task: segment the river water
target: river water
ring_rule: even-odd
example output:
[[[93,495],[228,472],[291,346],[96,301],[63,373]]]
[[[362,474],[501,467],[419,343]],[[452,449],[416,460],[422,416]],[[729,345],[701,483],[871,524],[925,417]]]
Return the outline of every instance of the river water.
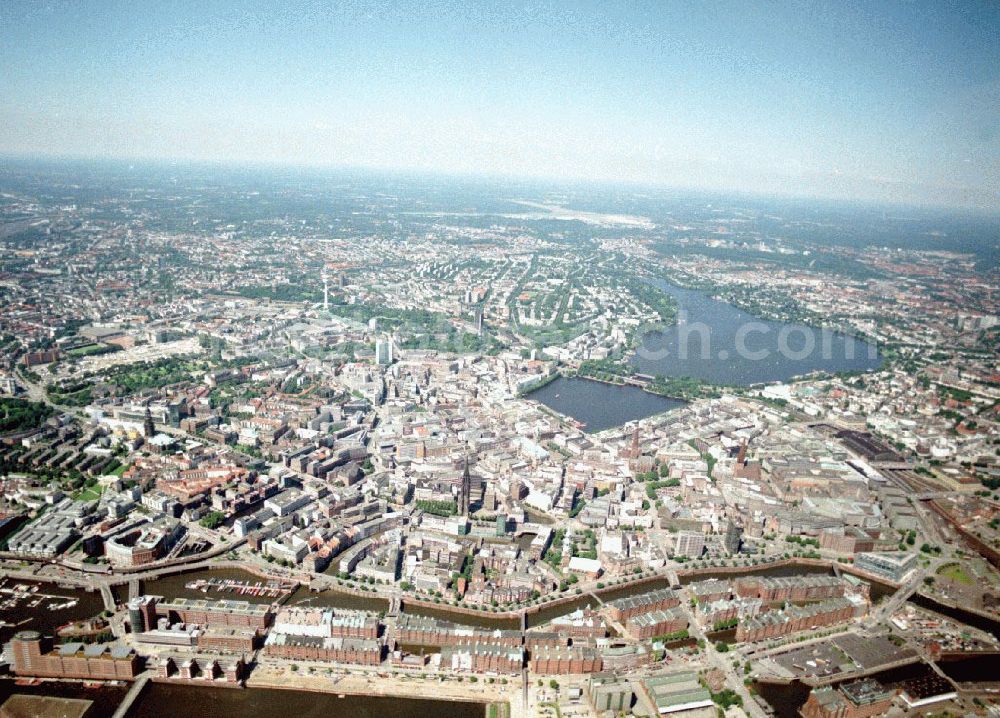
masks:
[[[798,324],[761,320],[729,304],[711,298],[701,291],[681,288],[662,280],[650,280],[658,288],[674,298],[678,306],[678,325],[660,329],[650,328],[632,363],[641,373],[671,377],[690,377],[714,384],[743,386],[791,379],[796,376],[818,371],[833,373],[874,370],[882,364],[882,358],[874,346],[843,334]]]
[[[272,718],[290,716],[297,718],[410,718],[483,718],[486,706],[480,703],[404,698],[348,695],[341,697],[334,693],[323,693],[257,688],[241,690],[237,689],[158,684],[149,684],[127,714],[127,718],[219,718],[223,716],[238,716],[242,718]]]

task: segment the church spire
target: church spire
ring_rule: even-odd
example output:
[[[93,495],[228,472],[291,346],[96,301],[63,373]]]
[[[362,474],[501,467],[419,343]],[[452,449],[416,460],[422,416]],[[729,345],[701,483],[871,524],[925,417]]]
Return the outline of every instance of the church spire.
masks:
[[[148,439],[156,434],[155,426],[149,406],[147,405],[145,410],[144,427],[144,436]]]
[[[460,514],[467,516],[469,513],[471,490],[471,476],[469,468],[468,456],[465,457],[461,486],[459,496],[459,502],[458,509]]]

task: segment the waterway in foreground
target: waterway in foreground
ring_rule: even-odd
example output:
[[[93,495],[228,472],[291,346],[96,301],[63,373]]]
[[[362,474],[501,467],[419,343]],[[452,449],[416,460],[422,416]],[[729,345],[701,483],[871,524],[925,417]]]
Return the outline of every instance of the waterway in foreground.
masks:
[[[218,718],[222,716],[238,716],[242,718],[283,718],[287,716],[298,718],[382,718],[387,715],[396,718],[482,718],[485,714],[485,704],[477,703],[407,698],[348,695],[341,697],[337,694],[262,688],[238,689],[159,684],[153,683],[147,686],[128,713],[128,718],[160,718],[165,715],[174,718]]]
[[[169,715],[191,718],[225,715],[271,718],[293,711],[304,716],[349,717],[380,716],[483,716],[485,708],[480,704],[359,696],[340,698],[333,694],[263,689],[240,690],[173,685],[150,684],[128,714],[132,718],[144,718],[162,715],[169,705]],[[18,692],[90,699],[96,701],[87,718],[102,718],[111,714],[124,693],[124,688],[107,687],[95,689],[72,683],[44,683],[37,686],[16,686],[11,680],[0,683],[0,699]],[[388,606],[384,599],[360,596],[332,590],[317,593],[301,588],[289,598],[289,602],[384,611]],[[404,602],[404,612],[432,616],[455,622],[494,628],[517,628],[517,619],[488,613],[465,615],[445,606],[425,608]],[[716,571],[680,576],[682,584],[714,577],[733,577],[744,575],[786,576],[830,572],[829,567],[794,564],[754,566],[731,572]],[[794,716],[808,694],[808,688],[797,682],[787,686],[759,683],[755,687],[780,716]],[[246,579],[253,574],[230,569],[183,574],[149,583],[148,589],[162,589],[161,596],[187,592],[183,584],[199,577]],[[985,680],[994,673],[996,656],[971,657],[950,665],[942,661],[942,668],[958,680]],[[960,609],[948,607],[918,594],[911,602],[999,634],[1000,623]],[[598,602],[592,594],[581,594],[562,604],[547,607],[529,616],[528,625],[535,628],[587,604],[596,607]],[[597,592],[603,601],[640,594],[667,586],[667,579],[659,577],[639,584],[607,587]],[[891,587],[872,582],[872,597],[877,600],[892,593]],[[878,675],[885,680],[899,680],[915,669],[907,669]],[[62,588],[62,594],[85,597],[100,604],[97,595]],[[98,606],[88,602],[85,613]]]
[[[800,709],[807,700],[812,688],[796,679],[789,684],[780,684],[757,681],[753,683],[753,688],[768,704],[777,718],[801,718]],[[935,675],[928,665],[921,663],[915,663],[873,673],[868,676],[888,687],[898,687],[905,682]]]
[[[586,607],[596,608],[602,603],[667,587],[669,583],[665,577],[657,577],[646,581],[619,586],[609,585],[592,592],[570,595],[560,602],[543,606],[527,614],[528,627],[543,626],[556,618]],[[336,589],[313,591],[301,585],[287,600],[287,605],[307,605],[385,613],[389,607],[388,599],[373,595],[359,595]],[[403,598],[403,613],[431,617],[460,624],[492,629],[516,630],[520,625],[519,617],[486,611],[468,613],[455,610],[447,605],[420,605]],[[252,574],[235,569],[210,569],[158,579],[143,588],[150,593],[171,598],[181,596],[199,598],[244,597],[215,594],[207,596],[199,591],[185,588],[184,584],[195,579],[226,578],[241,580],[261,580]],[[679,579],[682,584],[713,578],[733,578],[742,575],[785,576],[833,573],[831,568],[806,564],[762,565],[741,568],[734,571],[700,571],[696,574],[681,574]],[[872,591],[873,598],[878,598],[882,592],[879,586],[873,584]],[[246,599],[267,603],[272,599],[248,597]]]

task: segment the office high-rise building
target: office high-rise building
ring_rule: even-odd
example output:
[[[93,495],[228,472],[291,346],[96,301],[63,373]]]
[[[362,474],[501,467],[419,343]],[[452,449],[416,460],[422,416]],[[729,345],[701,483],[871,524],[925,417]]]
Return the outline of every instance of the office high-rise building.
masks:
[[[468,465],[468,461],[466,458],[459,495],[458,510],[460,515],[468,515],[469,511],[471,491],[471,476]]]
[[[376,359],[376,363],[383,366],[387,366],[393,363],[393,343],[391,337],[377,339],[375,349]]]
[[[157,619],[156,610],[157,599],[153,596],[139,596],[129,601],[128,606],[129,617],[132,633],[141,633],[155,628]]]

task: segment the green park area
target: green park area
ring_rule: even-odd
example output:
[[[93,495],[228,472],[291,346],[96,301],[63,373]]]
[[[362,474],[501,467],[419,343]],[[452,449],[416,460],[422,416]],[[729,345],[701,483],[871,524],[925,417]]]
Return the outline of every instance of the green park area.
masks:
[[[95,501],[99,499],[103,493],[104,487],[95,483],[95,484],[84,487],[81,491],[74,495],[75,500],[83,502]]]
[[[957,563],[952,563],[940,567],[936,572],[938,576],[959,583],[970,585],[973,583],[973,579],[961,565]]]

